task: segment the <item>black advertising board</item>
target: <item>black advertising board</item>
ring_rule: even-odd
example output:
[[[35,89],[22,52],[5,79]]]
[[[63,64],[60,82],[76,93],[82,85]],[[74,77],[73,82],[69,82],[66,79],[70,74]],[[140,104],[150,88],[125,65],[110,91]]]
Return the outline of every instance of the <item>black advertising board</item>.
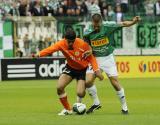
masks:
[[[63,58],[38,58],[34,59],[30,58],[25,58],[23,59],[2,59],[1,62],[1,67],[2,81],[5,80],[15,80],[22,79],[20,80],[27,79],[57,79],[62,72],[63,69],[65,65],[65,59]]]

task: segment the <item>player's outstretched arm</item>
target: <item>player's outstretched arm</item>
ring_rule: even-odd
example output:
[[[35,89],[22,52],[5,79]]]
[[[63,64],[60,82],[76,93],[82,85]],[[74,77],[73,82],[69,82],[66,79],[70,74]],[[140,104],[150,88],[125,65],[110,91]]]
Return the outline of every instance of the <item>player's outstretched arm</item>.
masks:
[[[141,20],[140,16],[137,16],[133,17],[134,18],[130,21],[125,21],[119,23],[124,27],[129,27],[139,22],[140,20],[141,22]]]
[[[52,45],[40,51],[38,54],[39,57],[44,57],[57,51],[59,51],[61,46],[63,46],[63,44],[64,40],[60,40],[62,41],[59,41]]]

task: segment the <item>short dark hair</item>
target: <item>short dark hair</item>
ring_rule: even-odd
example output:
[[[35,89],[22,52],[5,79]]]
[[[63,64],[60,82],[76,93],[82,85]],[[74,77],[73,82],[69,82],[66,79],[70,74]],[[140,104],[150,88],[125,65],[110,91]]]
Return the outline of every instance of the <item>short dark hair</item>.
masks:
[[[65,33],[64,37],[69,40],[74,40],[76,38],[76,34],[74,30],[72,28],[68,28]]]
[[[96,22],[102,21],[102,16],[99,14],[97,13],[92,15],[92,20]]]

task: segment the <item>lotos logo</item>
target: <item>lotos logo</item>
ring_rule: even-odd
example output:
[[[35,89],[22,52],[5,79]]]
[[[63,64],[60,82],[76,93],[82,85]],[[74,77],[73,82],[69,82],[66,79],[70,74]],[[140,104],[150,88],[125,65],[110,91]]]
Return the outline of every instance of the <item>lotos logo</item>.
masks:
[[[145,72],[147,68],[147,66],[142,60],[140,64],[139,63],[139,68],[140,72]]]
[[[109,43],[109,42],[108,38],[106,38],[102,39],[93,41],[91,41],[91,45],[94,46],[101,46]]]
[[[160,61],[149,61],[145,63],[142,61],[141,61],[139,65],[139,71],[142,72],[146,72],[146,71],[155,73],[156,72],[160,72]]]
[[[130,71],[130,62],[126,61],[121,61],[123,62],[118,61],[120,62],[116,62],[118,72],[125,73],[129,73]]]

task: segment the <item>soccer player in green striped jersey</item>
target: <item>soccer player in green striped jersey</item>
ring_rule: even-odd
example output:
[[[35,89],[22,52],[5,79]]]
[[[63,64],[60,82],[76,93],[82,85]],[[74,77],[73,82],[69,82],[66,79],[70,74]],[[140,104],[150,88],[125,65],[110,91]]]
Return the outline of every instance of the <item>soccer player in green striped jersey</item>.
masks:
[[[122,110],[121,110],[123,114],[128,114],[128,110],[125,96],[124,89],[120,84],[118,79],[118,75],[113,53],[114,49],[111,44],[112,41],[113,43],[113,32],[118,29],[123,27],[127,27],[131,26],[135,24],[141,20],[139,16],[134,17],[133,20],[129,21],[124,21],[117,24],[115,23],[108,23],[104,24],[102,18],[100,14],[97,13],[92,15],[92,24],[85,33],[84,36],[85,41],[89,43],[89,44],[92,48],[92,52],[91,51],[84,54],[86,56],[91,54],[92,53],[93,53],[96,58],[100,68],[106,73],[108,77],[120,100],[122,108]],[[86,73],[86,87],[88,91],[90,96],[93,98],[94,102],[92,106],[88,109],[86,113],[88,114],[93,112],[95,109],[99,109],[101,107],[99,99],[97,95],[97,91],[96,86],[92,83],[94,83],[95,77],[91,67],[89,65],[89,67]]]

